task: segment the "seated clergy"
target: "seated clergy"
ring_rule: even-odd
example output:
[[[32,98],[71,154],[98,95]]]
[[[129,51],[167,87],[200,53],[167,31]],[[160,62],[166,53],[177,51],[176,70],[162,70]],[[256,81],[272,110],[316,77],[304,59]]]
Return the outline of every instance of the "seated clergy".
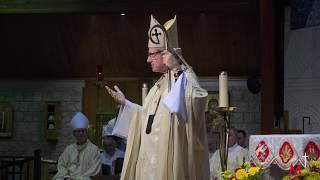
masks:
[[[248,148],[247,145],[247,134],[244,130],[240,129],[238,129],[238,135],[237,133],[238,137],[238,144],[244,148]]]
[[[104,151],[100,154],[102,165],[103,174],[106,175],[114,175],[116,174],[115,170],[116,166],[116,160],[119,159],[123,159],[124,157],[124,153],[122,150],[118,149],[118,144],[116,141],[115,137],[111,135],[112,129],[107,128],[103,129],[103,133],[102,137],[103,141],[102,140]]]
[[[73,131],[73,135],[77,141],[75,143],[68,146],[64,151],[59,158],[58,163],[58,170],[57,174],[53,178],[53,180],[90,180],[90,177],[96,175],[100,172],[101,168],[101,164],[100,155],[98,147],[91,143],[87,136],[88,120],[86,116],[79,111],[72,119],[70,123],[70,126]]]
[[[213,156],[214,152],[218,149],[219,135],[215,133],[208,133],[207,137],[208,143],[208,149],[209,155],[209,159]]]
[[[227,169],[230,170],[233,175],[235,175],[235,171],[236,169],[241,167],[243,163],[249,160],[248,157],[248,151],[239,145],[237,143],[237,130],[233,128],[231,128],[229,133],[228,154]],[[221,171],[220,154],[219,150],[217,150],[210,159],[210,173],[211,179],[222,179],[221,176]]]

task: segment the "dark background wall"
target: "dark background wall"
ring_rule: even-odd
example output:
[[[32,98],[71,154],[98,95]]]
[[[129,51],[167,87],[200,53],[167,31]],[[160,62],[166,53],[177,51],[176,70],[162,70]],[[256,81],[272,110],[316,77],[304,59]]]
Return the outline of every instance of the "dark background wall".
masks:
[[[103,6],[105,10],[82,5],[88,9],[79,8],[62,10],[48,5],[46,13],[45,8],[23,9],[26,13],[22,13],[16,8],[15,13],[0,14],[0,57],[1,61],[0,74],[1,79],[67,79],[74,78],[79,79],[95,77],[96,65],[100,64],[104,65],[105,77],[149,77],[154,76],[146,63],[147,41],[147,32],[149,28],[150,14],[153,13],[158,20],[163,23],[177,14],[180,44],[183,50],[184,56],[200,76],[217,76],[221,70],[228,70],[232,76],[260,75],[259,38],[259,13],[257,2],[252,0],[224,1],[215,0],[210,3],[202,0],[197,3],[180,3],[182,8],[178,8],[178,0],[171,4],[154,1],[150,3],[140,3],[140,7],[129,2],[123,1],[118,5],[110,4]],[[121,6],[127,16],[121,16]]]

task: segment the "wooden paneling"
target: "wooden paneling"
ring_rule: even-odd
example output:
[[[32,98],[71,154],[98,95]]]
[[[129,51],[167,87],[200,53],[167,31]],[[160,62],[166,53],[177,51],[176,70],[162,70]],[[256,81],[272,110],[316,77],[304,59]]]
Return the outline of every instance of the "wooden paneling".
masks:
[[[147,32],[149,28],[150,13],[151,9],[141,12],[129,11],[125,17],[117,13],[83,14],[32,14],[0,15],[0,56],[1,60],[0,79],[83,79],[95,77],[96,65],[100,64],[104,65],[105,77],[151,77],[156,76],[151,71],[146,61],[147,43]],[[216,76],[222,70],[228,70],[232,76],[260,75],[260,57],[258,52],[259,38],[259,14],[256,0],[238,1],[232,1],[217,1],[213,4],[207,4],[209,9],[203,9],[208,1],[194,5],[194,10],[189,3],[189,11],[177,11],[180,45],[187,60],[194,68],[199,76]],[[166,20],[173,17],[175,11],[170,11],[170,4],[166,3],[160,7],[167,7],[167,10],[158,10],[154,12],[155,17],[162,23]]]
[[[261,0],[261,20],[260,29],[261,37],[265,37],[261,40],[261,44],[262,66],[263,64],[262,72],[262,76],[261,81],[262,81],[261,104],[261,129],[263,134],[271,134],[276,116],[275,109],[276,98],[275,93],[276,89],[275,88],[276,85],[275,80],[276,74],[275,45],[274,46],[275,40],[275,25],[274,20],[275,22],[273,11],[274,13],[274,0],[270,1],[271,0]]]
[[[258,32],[256,28],[256,17],[252,17],[245,15],[234,16],[226,14],[200,14],[196,16],[192,15],[187,15],[182,17],[181,26],[184,27],[180,35],[180,40],[184,55],[188,61],[196,70],[200,75],[207,76],[217,75],[222,70],[226,70],[231,75],[236,76],[240,76],[252,74],[259,74],[260,69],[260,65],[257,42],[258,44]]]
[[[147,13],[158,11],[173,12],[197,12],[201,11],[220,12],[230,11],[232,13],[241,13],[246,12],[246,13],[254,11],[256,0],[196,0],[198,1],[190,0],[187,1],[183,0],[119,0],[115,1],[95,0],[44,0],[38,1],[40,0],[2,0],[0,8],[0,13],[6,13],[10,14],[17,13],[60,13],[101,12],[117,13],[122,12],[149,12]]]

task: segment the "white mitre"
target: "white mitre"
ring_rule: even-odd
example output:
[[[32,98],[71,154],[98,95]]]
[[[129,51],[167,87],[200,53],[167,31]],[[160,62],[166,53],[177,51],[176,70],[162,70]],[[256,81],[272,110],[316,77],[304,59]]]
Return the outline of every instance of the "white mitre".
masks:
[[[77,112],[75,116],[72,119],[70,123],[70,126],[72,130],[81,129],[87,129],[88,127],[89,122],[87,117],[82,113],[81,112]]]
[[[116,123],[115,119],[116,121],[115,117],[114,119],[110,120],[107,125],[103,126],[102,133],[102,138],[109,136],[113,136],[112,132]]]
[[[177,19],[175,15],[173,19],[171,19],[162,25],[151,15],[150,23],[150,27],[148,33],[149,40],[148,43],[148,47],[151,48],[164,48],[165,50],[169,50],[169,51],[177,56],[184,65],[188,68],[190,68],[190,67],[183,57],[182,55],[181,48],[179,48],[178,38]]]
[[[149,48],[163,48],[167,50],[170,49],[174,48],[178,48],[178,42],[177,25],[176,16],[172,19],[168,21],[163,25],[161,25],[151,14],[150,27],[148,33],[149,40],[148,45]]]

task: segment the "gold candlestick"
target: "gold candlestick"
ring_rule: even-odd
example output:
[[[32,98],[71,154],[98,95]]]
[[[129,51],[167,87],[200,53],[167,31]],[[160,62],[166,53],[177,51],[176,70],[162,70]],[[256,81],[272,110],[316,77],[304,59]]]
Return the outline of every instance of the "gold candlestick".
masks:
[[[220,129],[219,133],[220,145],[220,152],[219,150],[220,155],[220,159],[221,167],[222,171],[223,171],[227,170],[228,154],[228,145],[229,139],[228,139],[230,127],[230,123],[229,114],[235,110],[237,108],[233,107],[217,107],[217,109],[216,110],[222,114],[223,114],[223,116],[224,122],[223,127],[219,128]]]

